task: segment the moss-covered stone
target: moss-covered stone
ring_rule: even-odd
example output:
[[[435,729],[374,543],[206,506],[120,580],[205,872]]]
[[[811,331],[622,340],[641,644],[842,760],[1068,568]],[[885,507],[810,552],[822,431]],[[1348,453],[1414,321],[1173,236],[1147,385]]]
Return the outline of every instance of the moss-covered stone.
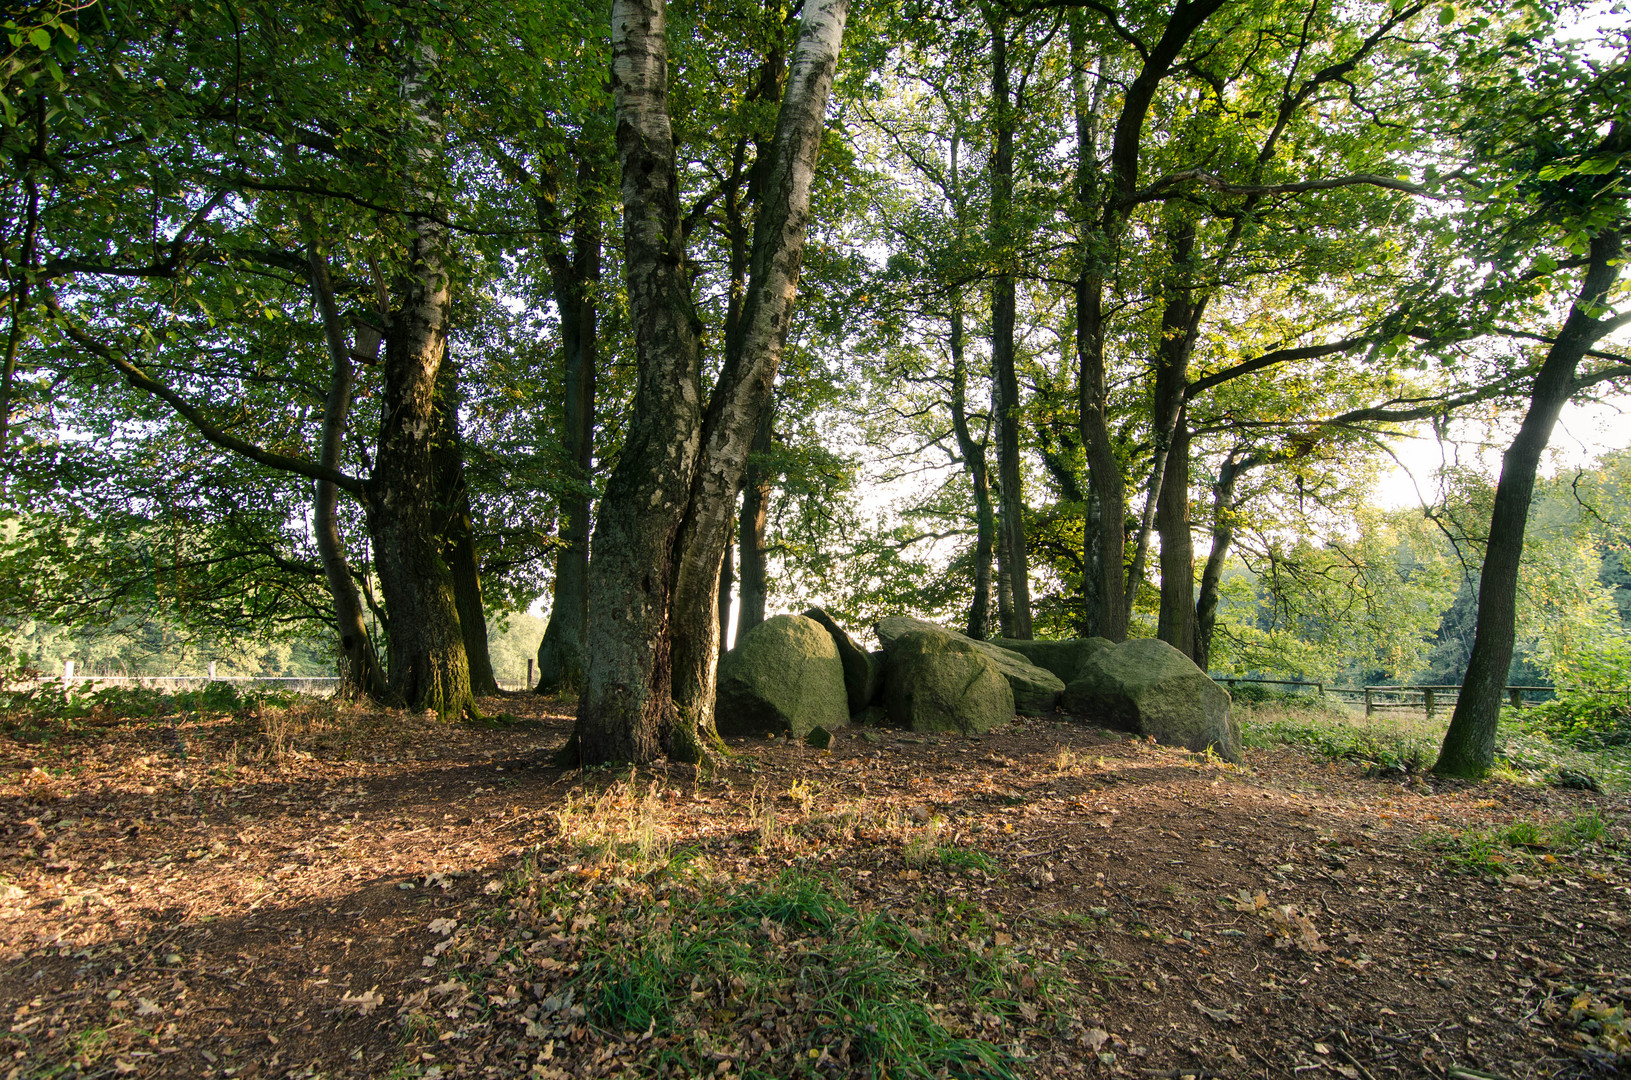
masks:
[[[850,714],[859,714],[878,699],[881,692],[883,671],[880,653],[876,656],[857,645],[844,629],[821,608],[813,607],[804,613],[805,617],[820,623],[832,637],[842,664]]]
[[[1010,684],[1017,711],[1027,715],[1046,715],[1053,712],[1064,689],[1065,682],[1054,673],[1033,663],[1024,656],[990,642],[978,641],[945,627],[908,617],[889,617],[876,624],[876,631],[887,652],[892,641],[910,633],[936,633],[968,644],[995,663]]]
[[[720,658],[715,717],[721,735],[786,733],[801,739],[817,726],[833,730],[848,724],[849,712],[842,664],[831,634],[820,624],[804,616],[778,615],[745,632],[735,648]]]
[[[1243,759],[1239,724],[1231,717],[1231,697],[1183,654],[1163,641],[1139,638],[1098,652],[1066,688],[1060,705],[1065,711],[1100,724],[1153,737],[1157,742],[1203,752],[1209,747],[1226,760],[1238,763]]]
[[[1014,718],[1014,695],[999,666],[969,640],[943,632],[917,631],[894,636],[886,647],[884,702],[890,721],[922,732],[955,731],[967,734],[987,731]]]
[[[1088,661],[1105,649],[1112,648],[1115,643],[1101,636],[1079,639],[1051,640],[1024,640],[1001,638],[994,639],[993,643],[1001,648],[1024,656],[1030,663],[1048,670],[1067,684],[1078,676]]]

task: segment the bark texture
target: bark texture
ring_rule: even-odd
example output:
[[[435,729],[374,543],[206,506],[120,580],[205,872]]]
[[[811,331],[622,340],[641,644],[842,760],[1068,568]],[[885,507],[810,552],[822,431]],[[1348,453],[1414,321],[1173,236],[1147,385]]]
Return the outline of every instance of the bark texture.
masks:
[[[395,284],[398,306],[390,315],[383,369],[382,412],[374,469],[369,484],[369,525],[381,590],[390,618],[389,696],[407,705],[451,716],[473,706],[468,664],[451,575],[440,549],[445,512],[437,482],[435,451],[438,376],[445,358],[451,294],[447,267],[448,231],[433,211],[406,214],[409,235],[408,266]],[[436,57],[426,46],[410,45],[404,57],[401,93],[417,128],[409,137],[422,143],[426,164],[442,141],[441,116],[432,85]],[[427,183],[416,195],[435,207]]]
[[[435,447],[442,516],[442,556],[449,569],[468,664],[472,695],[495,696],[499,690],[491,663],[478,556],[475,545],[474,525],[465,471],[464,451],[459,426],[460,399],[456,375],[451,363],[443,363],[439,377]]]
[[[329,480],[314,481],[314,537],[332,602],[339,654],[339,696],[345,700],[365,698],[383,702],[387,695],[386,679],[365,620],[363,604],[338,527],[337,509],[338,487]],[[302,220],[308,239],[310,275],[331,361],[331,379],[325,405],[319,452],[320,465],[339,471],[342,446],[353,398],[354,371],[324,252],[315,237],[315,230],[310,220]],[[358,334],[357,352],[376,357],[380,342],[378,334],[367,330]]]
[[[700,325],[693,306],[684,250],[673,137],[669,118],[665,10],[662,0],[614,0],[611,19],[613,88],[624,225],[624,262],[629,311],[637,349],[638,381],[622,454],[610,477],[595,526],[589,576],[586,664],[575,735],[577,756],[583,764],[655,761],[660,755],[659,732],[672,727],[671,656],[668,629],[675,543],[690,494],[701,438]]]
[[[670,756],[684,760],[697,758],[706,744],[715,739],[713,717],[718,650],[717,585],[721,562],[753,440],[769,401],[791,320],[808,227],[810,193],[826,110],[848,11],[848,0],[823,0],[806,4],[788,73],[762,196],[754,224],[749,276],[741,313],[706,418],[701,455],[677,549],[674,577],[672,638],[674,647],[673,694],[679,712],[662,740]]]
[[[600,171],[596,163],[597,149],[580,141],[578,172],[572,215],[573,250],[570,259],[562,246],[546,242],[545,249],[551,272],[554,297],[560,315],[563,344],[565,407],[564,443],[570,471],[568,489],[561,501],[560,549],[557,555],[550,618],[537,654],[539,673],[537,692],[577,694],[583,686],[585,637],[588,611],[589,550],[598,328],[596,297],[601,270],[602,242],[599,196]],[[544,199],[539,209],[540,231],[547,235],[559,219],[551,200]]]
[[[743,490],[741,515],[738,530],[739,571],[737,637],[765,620],[768,591],[767,543],[766,538],[768,511],[772,489],[773,473],[767,462],[773,440],[774,404],[773,400],[763,414],[751,450]]]
[[[1575,391],[1575,371],[1587,352],[1608,330],[1590,311],[1604,304],[1620,273],[1622,238],[1619,232],[1603,232],[1591,239],[1588,266],[1575,302],[1536,377],[1528,409],[1515,438],[1503,456],[1480,583],[1478,615],[1472,651],[1457,703],[1434,772],[1445,776],[1474,777],[1485,775],[1493,765],[1496,735],[1514,644],[1517,582],[1526,526],[1538,466],[1562,408]]]
[[[1189,435],[1185,410],[1180,406],[1165,467],[1157,514],[1157,526],[1160,537],[1160,563],[1161,585],[1157,637],[1192,658],[1196,651],[1196,612],[1194,578],[1194,556],[1189,503]]]

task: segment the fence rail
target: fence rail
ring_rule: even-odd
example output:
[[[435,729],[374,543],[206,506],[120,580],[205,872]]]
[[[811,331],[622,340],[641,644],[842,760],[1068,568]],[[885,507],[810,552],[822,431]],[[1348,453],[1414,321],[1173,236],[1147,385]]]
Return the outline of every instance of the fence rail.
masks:
[[[1328,687],[1324,683],[1302,680],[1285,680],[1242,677],[1219,677],[1217,681],[1233,685],[1241,683],[1314,687],[1319,696],[1345,697],[1356,702],[1363,699],[1367,717],[1380,709],[1424,708],[1427,717],[1432,718],[1440,705],[1455,703],[1463,686],[1444,684],[1375,684],[1362,687]],[[1512,706],[1518,708],[1525,707],[1525,694],[1556,694],[1557,688],[1548,686],[1508,685],[1504,689]],[[1609,693],[1631,693],[1627,691],[1609,691]]]

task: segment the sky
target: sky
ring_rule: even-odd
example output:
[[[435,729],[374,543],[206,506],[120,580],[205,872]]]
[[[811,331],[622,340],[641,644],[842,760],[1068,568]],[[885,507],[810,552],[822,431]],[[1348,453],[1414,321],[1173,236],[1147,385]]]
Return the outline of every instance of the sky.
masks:
[[[1425,425],[1417,438],[1397,440],[1390,445],[1398,464],[1381,476],[1373,502],[1388,509],[1418,506],[1433,500],[1436,494],[1435,475],[1446,463],[1473,467],[1493,478],[1499,475],[1501,456],[1517,426],[1516,417],[1497,422],[1481,419],[1466,419],[1450,425],[1450,441],[1441,443]],[[1606,452],[1631,446],[1631,402],[1621,398],[1618,402],[1569,403],[1565,408],[1548,446],[1541,470],[1547,475],[1584,466]]]

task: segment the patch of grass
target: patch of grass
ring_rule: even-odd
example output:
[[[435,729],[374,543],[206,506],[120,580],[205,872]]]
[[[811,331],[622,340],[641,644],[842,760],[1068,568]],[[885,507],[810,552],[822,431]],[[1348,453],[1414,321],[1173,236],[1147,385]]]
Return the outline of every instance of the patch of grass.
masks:
[[[1441,852],[1448,865],[1466,872],[1499,877],[1522,871],[1543,871],[1557,863],[1557,856],[1585,853],[1606,853],[1626,847],[1624,830],[1613,826],[1595,808],[1569,817],[1542,821],[1517,821],[1504,825],[1437,835],[1428,839],[1428,845]]]
[[[648,899],[624,905],[614,918],[590,917],[606,908],[558,879],[536,878],[526,906],[541,922],[577,928],[577,974],[545,1000],[541,1019],[579,1016],[606,1033],[652,1032],[652,1068],[667,1064],[669,1075],[701,1075],[727,1056],[737,1062],[743,1077],[797,1077],[836,1069],[851,1075],[897,1078],[951,1076],[1005,1080],[1019,1076],[1023,1030],[1059,1009],[1056,979],[1027,960],[979,909],[951,906],[913,924],[892,913],[857,910],[832,880],[792,870],[767,883],[733,884],[700,866],[676,872],[672,867],[644,878]]]
[[[1377,772],[1415,773],[1428,766],[1437,758],[1437,739],[1399,725],[1363,724],[1348,712],[1321,708],[1292,709],[1276,707],[1242,710],[1241,723],[1245,745],[1260,748],[1282,745],[1298,746],[1326,760],[1350,760],[1367,766]]]
[[[612,784],[597,795],[568,796],[554,813],[559,840],[578,857],[592,864],[624,859],[636,866],[660,865],[667,862],[670,850],[670,836],[657,783],[653,782],[642,794],[631,780],[625,779]]]

